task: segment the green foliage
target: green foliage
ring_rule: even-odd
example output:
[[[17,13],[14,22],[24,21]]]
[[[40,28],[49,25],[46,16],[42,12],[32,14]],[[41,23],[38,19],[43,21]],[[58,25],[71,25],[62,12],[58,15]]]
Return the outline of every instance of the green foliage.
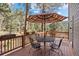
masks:
[[[10,4],[4,3],[0,3],[0,14],[4,16],[8,16],[8,13],[12,12],[11,11],[9,5]]]
[[[10,6],[9,5],[11,4],[2,4],[4,3],[0,4],[0,12],[2,13],[0,13],[4,18],[4,20],[1,19],[0,20],[2,20],[2,24],[0,24],[2,28],[0,29],[3,31],[9,31],[7,32],[12,33],[13,32],[14,34],[14,32],[23,30],[24,24],[24,15],[22,15],[22,9],[18,10],[17,9],[14,11],[11,10],[11,7],[14,5]],[[14,9],[15,9],[15,8],[14,7]]]
[[[49,24],[49,29],[51,30],[55,30],[57,27],[58,26],[54,23],[55,24]]]
[[[47,31],[51,30],[55,30],[61,32],[68,32],[68,21],[61,21],[63,22],[59,22],[52,24],[53,23],[46,25]]]

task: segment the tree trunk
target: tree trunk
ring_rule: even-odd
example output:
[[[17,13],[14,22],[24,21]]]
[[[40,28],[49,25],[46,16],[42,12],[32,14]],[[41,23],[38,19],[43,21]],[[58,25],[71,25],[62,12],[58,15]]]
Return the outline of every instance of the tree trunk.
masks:
[[[26,35],[26,25],[27,21],[28,11],[28,3],[26,3],[26,11],[25,22],[24,31],[24,35]]]

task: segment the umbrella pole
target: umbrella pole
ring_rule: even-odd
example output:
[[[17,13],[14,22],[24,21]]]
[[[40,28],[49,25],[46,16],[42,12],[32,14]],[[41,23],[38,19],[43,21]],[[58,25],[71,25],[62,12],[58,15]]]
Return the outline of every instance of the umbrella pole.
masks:
[[[46,53],[46,42],[44,41],[44,56]],[[45,18],[44,21],[44,39],[46,38],[45,33]]]
[[[43,33],[43,23],[41,23],[41,30]]]

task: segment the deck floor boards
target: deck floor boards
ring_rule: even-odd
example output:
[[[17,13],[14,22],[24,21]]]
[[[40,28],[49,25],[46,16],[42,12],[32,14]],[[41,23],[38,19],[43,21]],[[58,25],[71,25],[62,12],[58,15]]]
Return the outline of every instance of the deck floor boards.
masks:
[[[42,47],[41,46],[42,49],[38,51],[37,51],[30,46],[32,45],[28,45],[24,48],[22,48],[14,52],[7,55],[5,56],[44,56],[43,52],[44,54],[43,43],[41,43]],[[60,48],[62,51],[63,55],[59,55],[62,56],[73,56],[74,55],[73,50],[68,40],[63,40],[62,44]],[[49,56],[49,52],[50,46],[49,48],[48,43],[46,47],[46,52],[45,56]],[[57,55],[52,52],[51,51],[50,56],[60,56],[58,55]]]

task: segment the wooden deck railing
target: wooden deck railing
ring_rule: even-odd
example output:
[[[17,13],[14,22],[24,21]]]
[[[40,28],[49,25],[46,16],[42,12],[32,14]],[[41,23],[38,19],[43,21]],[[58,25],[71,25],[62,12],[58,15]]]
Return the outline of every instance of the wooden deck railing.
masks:
[[[2,55],[16,49],[22,47],[24,48],[25,46],[26,45],[31,42],[29,42],[29,38],[28,37],[23,35],[19,36],[11,35],[6,35],[4,36],[0,36],[0,55]]]
[[[0,37],[0,55],[2,55],[9,52],[18,48],[23,47],[28,43],[29,43],[29,40],[25,39],[28,37],[24,36],[8,36],[10,37],[4,36],[6,37]]]

